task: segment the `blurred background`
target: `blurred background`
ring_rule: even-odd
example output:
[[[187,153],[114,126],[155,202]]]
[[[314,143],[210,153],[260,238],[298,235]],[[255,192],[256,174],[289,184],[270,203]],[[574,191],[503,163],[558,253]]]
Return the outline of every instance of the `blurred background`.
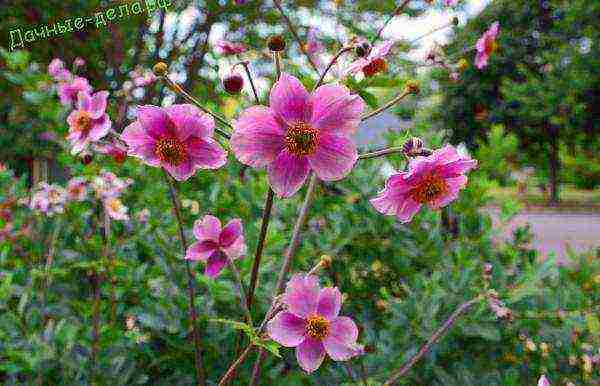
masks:
[[[412,136],[421,137],[430,149],[450,142],[480,161],[460,199],[441,212],[424,210],[408,225],[377,214],[368,203],[392,171],[406,167],[402,155],[360,162],[347,180],[321,184],[294,270],[310,269],[323,253],[335,258],[322,280],[344,292],[344,312],[353,315],[361,330],[359,341],[367,346],[367,354],[346,364],[329,361],[310,377],[299,370],[292,350],[280,348],[281,359],[270,355],[263,368],[263,385],[377,385],[424,342],[456,306],[490,284],[513,312],[509,321],[482,307],[464,318],[402,381],[407,385],[532,385],[544,373],[556,384],[600,384],[600,262],[600,75],[599,27],[600,2],[583,0],[466,0],[449,7],[442,1],[411,0],[403,13],[384,24],[401,2],[389,0],[284,1],[284,8],[303,42],[300,48],[271,1],[157,1],[153,7],[137,1],[0,1],[0,381],[8,385],[53,384],[193,384],[193,347],[189,338],[183,265],[177,251],[176,229],[161,172],[132,160],[97,154],[71,155],[65,142],[67,110],[60,104],[48,65],[55,57],[63,60],[71,71],[88,79],[94,90],[110,91],[108,112],[118,133],[135,118],[136,104],[169,105],[183,101],[151,75],[156,61],[168,62],[171,77],[211,109],[232,120],[255,102],[247,78],[241,96],[225,93],[221,81],[241,59],[249,61],[260,99],[266,103],[275,74],[267,39],[279,33],[286,38],[283,67],[311,87],[334,54],[354,38],[374,39],[382,26],[382,39],[396,40],[386,72],[369,78],[344,77],[342,81],[373,109],[395,96],[410,81],[418,81],[422,93],[363,123],[355,137],[363,151],[401,145]],[[103,242],[84,203],[72,204],[64,215],[51,218],[33,214],[22,201],[32,186],[44,180],[64,185],[71,176],[95,176],[103,169],[135,181],[123,198],[132,220],[113,224],[111,237],[116,281],[101,279],[107,263],[100,258]],[[255,248],[267,186],[264,172],[242,168],[231,155],[227,167],[211,173],[201,172],[181,187],[187,226],[206,212],[225,220],[242,217],[250,252]],[[230,272],[215,280],[196,275],[208,380],[217,380],[248,340],[229,326],[212,321],[216,318],[242,319]],[[257,292],[256,319],[263,316],[301,199],[276,200]],[[495,20],[501,25],[496,49],[484,71],[474,65],[474,44]],[[95,20],[80,29],[45,37],[44,28],[81,17]],[[94,303],[101,309],[97,363],[90,363]],[[356,58],[350,53],[334,65],[328,80],[342,79],[344,67]],[[220,49],[222,40],[245,45],[246,51],[232,55]],[[233,384],[246,384],[254,357],[242,366]],[[54,255],[51,284],[42,279],[49,249]],[[238,266],[248,281],[252,259],[247,257]],[[491,279],[483,274],[485,262],[493,264]],[[120,17],[108,18],[107,9],[115,9]],[[13,47],[19,29],[23,45]],[[91,300],[98,289],[100,303]],[[149,219],[137,215],[150,210]],[[144,5],[135,13],[133,3]]]

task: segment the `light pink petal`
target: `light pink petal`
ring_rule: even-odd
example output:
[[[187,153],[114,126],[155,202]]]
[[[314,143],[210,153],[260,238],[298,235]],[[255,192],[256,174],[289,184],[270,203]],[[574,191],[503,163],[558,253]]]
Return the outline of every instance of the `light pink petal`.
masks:
[[[108,91],[99,91],[94,94],[91,98],[89,107],[85,109],[90,112],[92,119],[97,119],[104,115],[106,110],[107,104],[107,99],[109,94]]]
[[[445,178],[452,177],[457,177],[460,175],[468,172],[477,166],[477,160],[471,159],[462,159],[445,164],[439,167],[439,172],[441,176]]]
[[[213,278],[217,277],[228,263],[228,261],[225,255],[219,251],[215,252],[208,258],[205,269],[205,275],[209,277]]]
[[[203,138],[192,138],[188,139],[188,151],[193,160],[193,164],[202,169],[217,169],[223,166],[227,163],[227,153],[222,148],[218,142],[212,138],[208,137]]]
[[[218,244],[221,231],[221,224],[220,220],[216,217],[211,215],[206,215],[203,217],[195,221],[193,229],[193,233],[197,240],[201,241],[210,240]]]
[[[332,336],[328,336],[323,342],[324,347],[328,355],[335,361],[346,361],[350,359],[363,353],[363,347],[357,344],[344,342]]]
[[[223,247],[229,246],[235,242],[237,238],[243,235],[243,227],[242,223],[240,219],[233,219],[224,226],[220,234],[219,240],[219,244]]]
[[[317,303],[319,298],[320,288],[319,290],[318,280],[314,275],[296,274],[290,280],[287,285],[285,293],[283,297],[283,301],[288,307],[289,311],[300,317],[305,318],[315,313],[317,308]]]
[[[176,132],[178,138],[183,142],[191,136],[203,138],[208,137],[213,135],[215,124],[213,118],[207,114],[199,110],[196,106],[189,104],[179,104],[177,105],[173,105],[165,109],[177,129]]]
[[[349,75],[360,71],[366,66],[369,64],[369,60],[365,58],[360,58],[350,64],[345,70],[345,75]]]
[[[291,313],[284,311],[277,314],[273,319],[268,322],[267,327],[267,332],[270,338],[286,347],[296,347],[304,341],[304,337],[306,325],[306,321]]]
[[[491,38],[496,39],[500,31],[500,25],[498,21],[495,21],[491,26],[488,31],[490,35]]]
[[[308,122],[310,118],[312,109],[310,95],[298,79],[291,75],[283,73],[273,87],[270,94],[270,107],[278,117],[288,124],[292,124],[298,122]]]
[[[81,152],[84,148],[86,148],[89,143],[89,139],[87,137],[85,138],[81,138],[76,140],[72,142],[72,145],[71,154],[77,154]]]
[[[278,156],[275,161],[268,165],[267,170],[270,185],[276,194],[281,198],[288,198],[295,194],[300,188],[308,176],[309,170],[309,163],[306,157],[298,157],[290,153],[284,149]]]
[[[112,123],[107,114],[104,114],[101,118],[93,121],[92,123],[92,127],[89,133],[90,139],[94,141],[98,141],[109,133]]]
[[[323,361],[325,356],[325,350],[321,341],[309,337],[305,337],[307,338],[296,348],[296,356],[299,364],[302,369],[308,373],[312,373],[314,371],[319,368]]]
[[[381,43],[372,48],[372,49],[368,57],[369,61],[371,61],[377,59],[382,58],[387,55],[395,43],[394,41],[390,40]]]
[[[378,212],[387,215],[395,215],[400,222],[406,223],[410,221],[414,215],[419,211],[421,204],[415,201],[406,194],[396,192],[392,189],[381,192],[378,196],[370,200],[370,202]]]
[[[141,159],[145,163],[150,166],[157,167],[161,166],[161,161],[156,154],[155,149],[155,142],[151,142],[135,147],[130,147],[128,150],[128,154],[136,157]]]
[[[140,123],[136,120],[125,128],[121,134],[120,139],[124,141],[130,149],[134,149],[140,146],[150,144],[154,144],[156,140],[150,137],[142,127]]]
[[[273,162],[284,147],[284,141],[285,131],[278,122],[270,109],[263,106],[254,106],[245,110],[234,125],[235,129],[230,140],[231,147],[237,159],[244,164],[255,167],[261,167]]]
[[[212,241],[208,240],[206,241],[198,241],[194,243],[187,249],[185,259],[197,261],[206,261],[214,252],[218,250],[218,244]]]
[[[245,257],[247,251],[247,247],[245,241],[244,235],[241,235],[230,245],[226,247],[222,247],[222,250],[233,260]]]
[[[92,100],[91,96],[87,93],[80,91],[77,94],[77,100],[76,105],[79,110],[90,111]]]
[[[340,308],[341,310],[342,298],[341,293],[337,287],[329,287],[321,290],[319,296],[316,313],[324,317],[328,320],[332,320],[336,318],[339,314]]]
[[[347,133],[354,133],[357,129],[360,122],[362,113],[365,107],[363,100],[357,94],[351,94],[349,90],[344,86],[332,85],[322,85],[312,95],[313,112],[311,120],[311,125],[323,131]]]
[[[137,106],[137,117],[142,127],[152,138],[159,139],[165,136],[169,136],[174,134],[174,130],[173,123],[165,110],[156,106],[151,105]]]
[[[79,111],[77,110],[73,110],[67,117],[67,122],[70,128],[75,128],[76,121],[79,115]],[[74,130],[74,132],[82,133],[79,130]]]
[[[163,162],[161,164],[164,169],[173,177],[178,181],[185,181],[189,179],[189,178],[193,176],[196,170],[195,166],[190,159],[186,159],[180,164],[176,166],[169,163]]]
[[[352,140],[346,136],[329,134],[322,133],[319,137],[319,143],[315,153],[307,157],[311,168],[314,170],[319,178],[326,181],[334,181],[344,178],[352,169],[358,158],[356,146]]]

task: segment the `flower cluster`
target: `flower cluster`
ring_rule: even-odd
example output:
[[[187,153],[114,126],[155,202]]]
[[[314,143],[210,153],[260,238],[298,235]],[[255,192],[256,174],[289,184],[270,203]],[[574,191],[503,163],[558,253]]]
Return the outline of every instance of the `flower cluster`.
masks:
[[[100,174],[92,179],[90,184],[97,198],[102,202],[106,212],[112,219],[119,220],[129,220],[128,209],[122,202],[120,198],[121,194],[127,187],[133,183],[133,180],[129,179],[124,180],[117,177],[114,173],[102,170]]]
[[[56,184],[49,184],[45,182],[41,182],[34,191],[30,200],[29,207],[33,210],[48,216],[52,216],[56,214],[64,213],[64,209],[68,198],[66,190],[62,187]]]

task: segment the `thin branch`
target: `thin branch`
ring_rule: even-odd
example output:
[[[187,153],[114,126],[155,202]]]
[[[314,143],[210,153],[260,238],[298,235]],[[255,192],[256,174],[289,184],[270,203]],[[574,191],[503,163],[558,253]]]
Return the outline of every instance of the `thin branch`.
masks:
[[[373,44],[379,40],[384,30],[392,20],[397,15],[401,14],[404,9],[408,4],[411,0],[404,0],[393,12],[379,29],[375,37],[371,40],[371,44]]]
[[[189,260],[185,259],[188,282],[189,309],[192,326],[192,332],[195,351],[195,366],[198,385],[202,386],[206,385],[206,380],[205,371],[203,366],[202,353],[200,338],[197,322],[197,316],[195,304],[195,298],[194,279]],[[185,256],[187,248],[187,243],[183,227],[183,223],[181,215],[181,204],[178,198],[175,186],[169,175],[165,171],[165,178],[169,187],[169,190],[178,226],[179,235],[182,251]]]
[[[376,158],[392,154],[400,153],[404,152],[402,147],[391,147],[389,148],[388,148],[372,152],[365,153],[359,154],[358,158],[359,160],[364,159],[369,159]]]
[[[301,52],[305,55],[312,68],[318,73],[319,72],[318,68],[310,55],[306,50],[292,22],[285,13],[281,4],[279,0],[273,0],[276,7],[279,11],[282,17],[286,23],[295,40],[299,44],[299,48]]]
[[[335,63],[336,63],[340,56],[347,52],[352,50],[354,48],[351,46],[346,46],[348,47],[344,47],[336,53],[336,54],[329,63],[321,75],[313,90],[316,90],[323,82],[325,77]]]
[[[98,361],[99,341],[100,319],[100,297],[101,299],[100,279],[98,273],[94,270],[91,278],[93,294],[92,313],[92,337],[91,360],[91,376],[92,384],[96,384],[98,373]]]
[[[104,232],[104,249],[103,253],[105,258],[109,261],[110,266],[108,271],[110,276],[111,286],[110,292],[111,302],[111,320],[113,324],[116,324],[117,319],[116,314],[117,314],[116,309],[116,294],[117,280],[115,274],[115,261],[114,256],[111,252],[110,238],[111,230],[111,220],[106,210],[103,208]]]
[[[245,289],[240,272],[232,259],[227,256],[228,264],[234,276],[235,280],[234,282],[239,295],[241,305],[246,315],[245,314],[248,325],[252,326],[252,319],[247,303],[247,292]]]
[[[454,324],[460,316],[481,300],[484,297],[480,295],[460,305],[433,335],[428,340],[419,350],[416,354],[415,354],[396,371],[394,371],[389,379],[384,384],[384,386],[391,386],[401,377],[405,374],[418,362],[420,358],[424,356],[437,342]]]
[[[361,122],[367,120],[372,117],[377,115],[392,107],[396,104],[403,100],[406,96],[410,95],[412,92],[408,90],[405,90],[385,105],[375,110],[368,113],[361,118]]]
[[[252,350],[255,346],[253,344],[249,344],[246,348],[237,359],[229,368],[225,374],[223,375],[218,384],[219,386],[223,386],[227,384],[232,377],[234,376],[238,366],[243,363]]]
[[[243,61],[239,63],[243,66],[250,83],[253,94],[255,98],[255,102],[260,105],[260,99],[258,95],[257,90],[255,86],[253,78],[249,69],[249,62],[247,61]]]

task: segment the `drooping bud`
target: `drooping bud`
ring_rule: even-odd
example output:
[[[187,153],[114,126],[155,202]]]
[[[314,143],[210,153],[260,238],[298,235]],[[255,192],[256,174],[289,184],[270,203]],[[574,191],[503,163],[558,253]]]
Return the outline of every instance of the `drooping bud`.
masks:
[[[464,58],[462,58],[458,61],[458,65],[457,69],[461,72],[463,72],[468,68],[469,64],[468,61]]]
[[[458,16],[457,18],[456,15],[454,18],[453,16],[452,23],[454,26],[458,26],[459,22]]]
[[[420,91],[420,87],[418,82],[414,81],[408,81],[406,85],[406,90],[411,93],[414,94],[418,94]]]
[[[93,159],[92,155],[90,154],[85,154],[81,159],[82,164],[87,165],[91,163]]]
[[[361,42],[355,46],[355,52],[358,57],[365,57],[369,54],[371,49],[371,45],[367,42]]]
[[[405,142],[402,148],[403,153],[407,157],[413,157],[421,154],[421,152],[423,148],[423,142],[420,138],[416,137],[412,137]]]
[[[327,255],[322,255],[321,258],[321,265],[324,269],[328,269],[331,268],[332,262],[333,260],[331,256]]]
[[[235,72],[231,72],[223,78],[222,83],[224,90],[230,94],[235,95],[240,93],[244,86],[244,79],[239,73]]]
[[[113,154],[112,156],[115,161],[119,164],[120,164],[124,163],[127,157],[127,153],[121,150],[116,150]]]
[[[166,63],[162,62],[157,62],[153,67],[153,72],[157,77],[161,77],[164,76],[168,73],[168,66]]]
[[[275,52],[280,52],[284,50],[286,46],[286,43],[284,38],[280,35],[277,35],[270,37],[268,41],[268,47],[270,51]]]

